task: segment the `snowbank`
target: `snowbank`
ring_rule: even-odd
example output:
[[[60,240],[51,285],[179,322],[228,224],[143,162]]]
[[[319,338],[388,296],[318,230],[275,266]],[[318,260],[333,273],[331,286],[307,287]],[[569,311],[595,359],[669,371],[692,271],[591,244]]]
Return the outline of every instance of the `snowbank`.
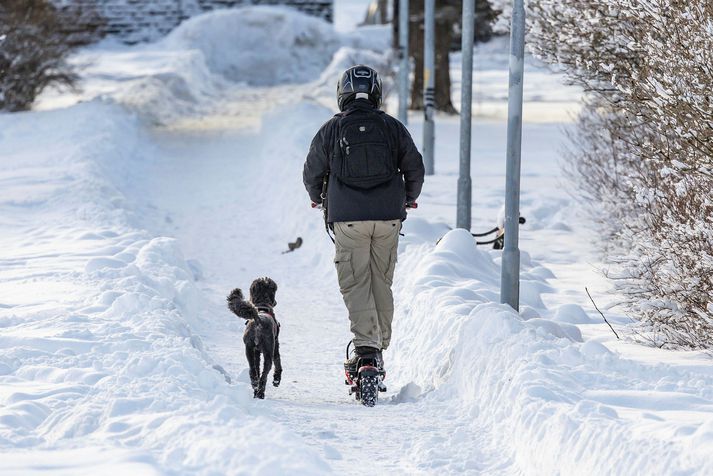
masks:
[[[0,452],[13,454],[0,460],[0,472],[52,469],[72,473],[122,469],[136,474],[154,474],[172,471],[237,473],[246,472],[314,474],[324,472],[326,465],[292,433],[264,416],[265,411],[254,403],[248,384],[233,381],[210,359],[194,329],[206,304],[174,238],[151,236],[135,227],[130,211],[137,206],[125,195],[150,159],[152,146],[142,134],[138,119],[114,105],[92,102],[64,110],[44,113],[0,115],[1,142],[0,186],[0,245],[6,251],[0,275],[2,286],[0,305]]]
[[[224,97],[222,92],[230,87],[229,82],[211,71],[205,63],[204,57],[197,51],[162,51],[148,54],[148,59],[145,52],[110,54],[108,58],[102,55],[101,60],[109,67],[115,67],[123,64],[131,76],[125,80],[123,86],[111,91],[109,95],[119,103],[132,109],[147,121],[157,124],[168,124],[182,118],[204,114],[208,105]],[[146,68],[145,62],[150,62],[151,66]]]
[[[327,84],[331,96],[339,73],[353,64],[367,62],[384,71],[388,68],[390,29],[386,26],[366,27],[356,32],[336,33],[331,24],[292,9],[273,6],[249,6],[239,8],[213,11],[191,18],[180,25],[165,38],[153,44],[130,47],[103,44],[84,50],[73,57],[72,63],[83,68],[82,92],[77,94],[53,91],[46,91],[37,103],[40,109],[51,109],[101,97],[111,98],[129,107],[154,124],[169,125],[187,117],[199,118],[212,113],[229,98],[249,87],[285,86],[285,94],[294,93],[299,97],[305,84],[313,84],[309,95],[314,98],[321,96]]]
[[[435,403],[446,400],[458,403],[460,415],[471,415],[473,427],[530,474],[663,474],[681,473],[710,474],[713,464],[703,443],[713,439],[713,390],[707,383],[711,377],[709,369],[681,368],[664,364],[648,364],[623,359],[592,339],[584,342],[575,324],[590,321],[580,307],[572,304],[560,307],[555,320],[521,317],[548,313],[539,295],[549,289],[543,270],[524,255],[521,298],[524,310],[521,316],[499,302],[499,252],[476,249],[470,234],[462,230],[449,231],[436,247],[419,243],[419,225],[411,229],[407,220],[405,230],[409,243],[401,253],[398,273],[409,277],[398,281],[398,300],[394,334],[398,337],[386,357],[393,360],[391,372],[403,387],[395,402],[407,402],[419,398]],[[452,441],[443,446],[458,446],[460,435],[451,435]]]
[[[319,19],[285,8],[262,6],[218,11],[198,16],[188,20],[175,29],[160,45],[170,50],[197,50],[201,52],[210,70],[234,82],[245,82],[251,85],[265,86],[286,83],[299,83],[311,81],[328,64],[329,59],[339,46],[340,38],[334,31],[331,25]]]

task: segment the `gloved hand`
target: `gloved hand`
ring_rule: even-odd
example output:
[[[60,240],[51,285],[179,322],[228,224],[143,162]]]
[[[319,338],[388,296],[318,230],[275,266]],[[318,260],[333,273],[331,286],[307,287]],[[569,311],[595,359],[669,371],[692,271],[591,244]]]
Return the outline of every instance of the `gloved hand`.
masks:
[[[408,209],[414,209],[418,208],[418,203],[414,201],[407,201],[405,205],[405,208]]]
[[[314,209],[320,210],[324,210],[323,203],[319,203],[311,202],[311,207]]]

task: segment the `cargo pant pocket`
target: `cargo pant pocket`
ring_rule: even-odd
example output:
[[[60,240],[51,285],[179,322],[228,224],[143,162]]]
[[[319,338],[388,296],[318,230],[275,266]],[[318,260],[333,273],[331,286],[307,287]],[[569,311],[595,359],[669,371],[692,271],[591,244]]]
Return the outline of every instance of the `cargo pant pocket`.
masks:
[[[353,266],[351,260],[351,253],[348,251],[338,251],[335,256],[334,262],[336,267],[340,289],[344,290],[354,285],[356,281],[354,275]]]
[[[383,232],[382,239],[383,247],[385,245],[388,256],[383,255],[387,264],[384,274],[384,278],[389,285],[392,285],[396,265],[398,260],[398,249],[399,233],[402,227],[402,222],[399,220],[392,220],[394,221],[383,222],[384,226],[382,228]]]
[[[390,252],[389,263],[385,276],[386,280],[389,284],[392,284],[396,266],[398,259],[397,250],[396,248]]]

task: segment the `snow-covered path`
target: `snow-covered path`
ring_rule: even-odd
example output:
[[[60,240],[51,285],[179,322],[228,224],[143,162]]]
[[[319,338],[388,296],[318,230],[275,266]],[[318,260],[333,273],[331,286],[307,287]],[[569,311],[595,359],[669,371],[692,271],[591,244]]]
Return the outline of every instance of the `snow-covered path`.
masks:
[[[528,63],[524,132],[522,213],[529,220],[522,230],[521,314],[498,303],[500,252],[473,245],[471,235],[455,229],[458,118],[437,117],[437,175],[428,178],[419,205],[405,223],[395,284],[396,310],[393,345],[386,354],[389,392],[376,408],[365,409],[346,394],[341,365],[349,331],[332,261],[332,244],[325,235],[320,213],[310,209],[301,181],[302,162],[314,132],[333,112],[333,76],[351,62],[384,60],[379,54],[350,48],[364,41],[384,42],[377,29],[338,38],[329,27],[281,9],[259,8],[209,15],[179,30],[166,45],[86,52],[98,62],[87,78],[86,104],[57,108],[78,100],[67,94],[44,104],[54,111],[0,116],[0,293],[0,473],[25,475],[50,471],[66,474],[110,472],[132,474],[360,474],[366,471],[406,474],[712,474],[713,368],[702,353],[661,351],[614,338],[587,300],[585,285],[603,302],[607,283],[598,274],[589,232],[565,191],[558,161],[567,116],[562,107],[574,98],[549,71]],[[493,43],[478,52],[478,115],[473,127],[473,231],[491,228],[502,203],[506,50]],[[282,386],[267,389],[267,400],[251,399],[242,342],[243,323],[225,309],[226,293],[266,274],[276,280],[284,371]],[[241,20],[249,25],[279,24],[280,75],[302,65],[284,52],[294,46],[312,60],[313,83],[267,87],[234,83],[209,68],[262,60],[236,50],[228,60],[209,46],[235,33]],[[420,116],[414,114],[409,125],[417,144],[420,140]],[[605,310],[616,327],[626,332],[626,318]],[[305,243],[295,253],[281,254],[300,235]]]
[[[312,134],[302,134],[319,126],[318,117],[304,122],[299,113],[305,105],[284,106],[261,121],[260,113],[236,127],[234,120],[224,123],[219,132],[199,130],[173,129],[156,132],[156,152],[136,194],[146,198],[145,226],[156,233],[176,237],[188,261],[201,268],[199,285],[209,298],[211,307],[203,312],[208,325],[200,330],[208,353],[235,378],[248,382],[242,340],[243,323],[225,310],[224,297],[232,287],[247,288],[254,278],[268,274],[279,283],[277,312],[282,324],[281,338],[284,372],[281,388],[268,388],[268,399],[261,403],[279,422],[300,436],[331,462],[333,471],[349,475],[366,463],[374,471],[406,472],[412,474],[438,468],[449,472],[478,471],[496,472],[511,465],[507,457],[486,447],[487,433],[461,420],[448,401],[420,401],[388,392],[380,407],[365,410],[346,393],[341,364],[349,337],[347,317],[330,264],[334,249],[321,228],[321,216],[308,208],[304,193],[290,199],[281,188],[292,181],[300,187],[302,158]],[[285,152],[268,146],[288,129],[306,148],[290,151],[282,172],[272,168],[271,154]],[[298,229],[306,243],[293,254],[281,254],[298,235],[290,232]],[[454,433],[467,442],[452,459],[453,449],[445,447]],[[286,217],[283,208],[289,210],[302,207],[295,217]],[[263,102],[269,102],[272,91],[266,90]],[[263,125],[277,120],[277,129]]]

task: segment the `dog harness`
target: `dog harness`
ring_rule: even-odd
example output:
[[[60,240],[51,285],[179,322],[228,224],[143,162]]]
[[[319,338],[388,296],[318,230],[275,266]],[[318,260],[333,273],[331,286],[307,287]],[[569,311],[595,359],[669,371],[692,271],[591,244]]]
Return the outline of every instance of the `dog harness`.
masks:
[[[268,318],[272,325],[273,331],[273,335],[276,336],[279,334],[280,325],[275,316],[274,311],[271,307],[263,305],[259,305],[261,306],[256,306],[258,313],[261,317]]]

